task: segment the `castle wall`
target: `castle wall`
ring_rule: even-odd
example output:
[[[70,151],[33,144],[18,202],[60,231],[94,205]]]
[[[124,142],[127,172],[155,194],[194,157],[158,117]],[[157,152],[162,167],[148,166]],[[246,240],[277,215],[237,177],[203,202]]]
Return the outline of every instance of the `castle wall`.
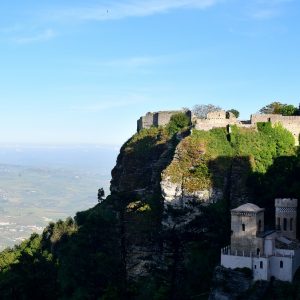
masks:
[[[293,270],[293,274],[294,276],[297,270],[300,266],[300,249],[297,249],[295,250],[294,251],[293,265],[292,272]]]
[[[283,281],[287,281],[292,282],[293,278],[293,271],[292,273],[293,265],[293,258],[291,257],[287,257],[273,256],[271,257],[270,258],[270,276],[274,276],[275,278]],[[280,267],[281,261],[282,263],[282,267]]]
[[[255,281],[260,280],[269,280],[270,278],[269,259],[270,258],[264,257],[253,257],[252,260],[252,266],[251,268],[253,272],[253,278]]]
[[[237,268],[241,268],[246,267],[250,269],[252,269],[252,257],[241,256],[237,256],[225,254],[222,253],[221,256],[221,265],[227,268],[233,268],[231,269]]]
[[[221,128],[226,127],[229,125],[235,125],[237,124],[237,120],[235,119],[201,119],[197,118],[196,121],[195,125],[195,129],[199,130],[203,130],[207,131],[212,129],[215,128]]]
[[[255,125],[259,122],[270,122],[273,124],[279,123],[286,129],[292,133],[295,139],[295,144],[299,146],[300,125],[300,116],[285,116],[274,114],[253,114],[255,115],[251,115],[251,122],[254,126]]]
[[[195,129],[200,130],[208,131],[214,128],[223,128],[229,125],[237,125],[238,127],[255,128],[258,122],[270,122],[273,124],[279,123],[286,129],[291,132],[294,137],[295,141],[295,145],[299,145],[300,127],[300,116],[285,116],[274,114],[255,114],[251,115],[251,120],[247,123],[237,120],[233,114],[226,115],[226,112],[222,110],[208,113],[206,119],[201,119],[196,117],[192,115],[191,111],[186,112],[191,122],[195,125]],[[152,126],[163,126],[169,123],[172,115],[183,111],[159,111],[161,112],[148,113],[137,121],[137,129],[138,131],[145,128],[149,128]]]
[[[215,111],[207,113],[206,119],[215,120],[222,120],[226,119],[226,112],[223,110],[217,110],[219,111]]]
[[[149,112],[144,116],[140,117],[140,118],[137,122],[137,131],[139,131],[142,129],[147,129],[153,126],[157,127],[159,126],[163,126],[167,125],[170,121],[171,117],[175,114],[183,112],[184,111],[159,111],[161,112],[157,112],[151,113],[153,112]],[[187,111],[186,114],[188,117],[191,122],[191,120],[192,116],[190,111]]]

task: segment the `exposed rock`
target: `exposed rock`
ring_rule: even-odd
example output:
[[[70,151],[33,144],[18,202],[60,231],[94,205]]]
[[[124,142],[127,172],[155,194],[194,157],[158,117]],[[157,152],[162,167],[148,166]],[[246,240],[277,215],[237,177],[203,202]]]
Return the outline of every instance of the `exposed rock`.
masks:
[[[251,273],[250,275],[251,270],[246,268],[237,270],[228,269],[221,266],[217,266],[215,270],[212,283],[212,289],[208,300],[234,300],[238,299],[259,300],[263,300],[269,286],[269,282],[263,281],[253,283]]]
[[[178,182],[174,183],[170,180],[170,177],[165,177],[161,182],[161,187],[162,195],[166,204],[181,207],[188,205],[191,201],[195,201],[202,204],[215,203],[223,197],[223,190],[216,188],[212,188],[201,190],[191,192],[187,191],[182,188],[182,182]]]

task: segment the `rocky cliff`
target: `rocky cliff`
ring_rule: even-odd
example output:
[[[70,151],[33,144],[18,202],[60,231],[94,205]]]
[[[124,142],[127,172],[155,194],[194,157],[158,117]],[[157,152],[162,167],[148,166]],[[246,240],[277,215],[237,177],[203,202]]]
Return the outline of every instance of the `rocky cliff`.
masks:
[[[222,267],[217,267],[213,275],[212,284],[212,290],[208,300],[234,300],[238,299],[249,300],[259,300],[266,299],[267,291],[268,293],[269,283],[264,281],[253,283],[252,278],[251,270],[246,268],[233,270]]]
[[[268,216],[275,197],[291,197],[300,198],[300,155],[295,150],[293,137],[285,129],[262,124],[257,130],[232,127],[230,133],[224,127],[208,131],[190,130],[181,115],[177,120],[182,126],[174,123],[170,126],[140,130],[122,146],[116,165],[112,172],[111,195],[91,209],[77,213],[75,218],[50,224],[41,235],[34,235],[19,246],[0,253],[0,294],[3,299],[159,299],[217,299],[241,299],[248,293],[255,295],[250,289],[259,290],[260,286],[252,285],[250,277],[245,277],[240,272],[217,269],[214,276],[214,270],[220,259],[220,249],[228,244],[230,239],[230,208],[249,201],[266,208],[266,223]],[[284,295],[287,290],[293,296],[300,294],[295,285],[283,286],[277,284],[277,288],[271,286],[267,295]]]
[[[212,266],[218,263],[220,246],[228,243],[230,238],[229,209],[250,201],[255,202],[255,188],[258,178],[263,175],[278,155],[276,140],[270,141],[270,132],[234,128],[229,135],[225,127],[208,131],[195,130],[169,135],[165,128],[153,128],[142,130],[125,143],[120,152],[116,166],[112,172],[111,192],[126,200],[124,215],[125,259],[128,278],[138,282],[145,278],[166,272],[170,278],[165,279],[173,292],[186,284],[186,274],[195,272],[192,260],[199,259],[197,267],[205,273],[197,272],[198,280],[207,280],[212,274]],[[289,141],[282,150],[287,156],[294,155],[293,142],[286,130],[277,128],[272,134],[287,134]],[[205,290],[204,286],[198,290]]]

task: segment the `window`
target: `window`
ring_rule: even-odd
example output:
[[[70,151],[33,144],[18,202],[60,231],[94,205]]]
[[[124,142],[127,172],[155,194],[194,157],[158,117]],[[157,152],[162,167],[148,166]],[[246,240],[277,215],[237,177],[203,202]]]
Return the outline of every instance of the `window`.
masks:
[[[283,223],[283,230],[286,231],[287,229],[287,220],[288,219],[284,218]]]
[[[245,231],[245,224],[242,224],[242,231]]]
[[[260,255],[260,250],[261,249],[257,248],[257,255]]]
[[[254,265],[255,270],[256,269],[256,265]]]
[[[290,221],[290,231],[293,231],[293,218],[291,218]]]
[[[262,224],[261,220],[259,220],[258,225],[258,231],[260,232],[262,230],[261,225],[262,227],[261,223]]]
[[[263,266],[263,261],[260,261],[260,267],[262,270]]]
[[[280,261],[280,268],[283,268],[283,261]]]

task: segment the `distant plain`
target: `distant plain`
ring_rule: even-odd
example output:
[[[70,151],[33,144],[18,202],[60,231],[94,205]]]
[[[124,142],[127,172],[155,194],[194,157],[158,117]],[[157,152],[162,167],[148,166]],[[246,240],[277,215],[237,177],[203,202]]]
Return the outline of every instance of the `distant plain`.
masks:
[[[110,172],[115,163],[117,152],[116,147],[88,146],[70,146],[66,147],[58,146],[4,146],[0,147],[0,250],[20,242],[35,232],[41,233],[43,229],[49,222],[75,215],[77,211],[88,209],[97,203],[97,188],[103,187],[106,193],[109,193]]]

